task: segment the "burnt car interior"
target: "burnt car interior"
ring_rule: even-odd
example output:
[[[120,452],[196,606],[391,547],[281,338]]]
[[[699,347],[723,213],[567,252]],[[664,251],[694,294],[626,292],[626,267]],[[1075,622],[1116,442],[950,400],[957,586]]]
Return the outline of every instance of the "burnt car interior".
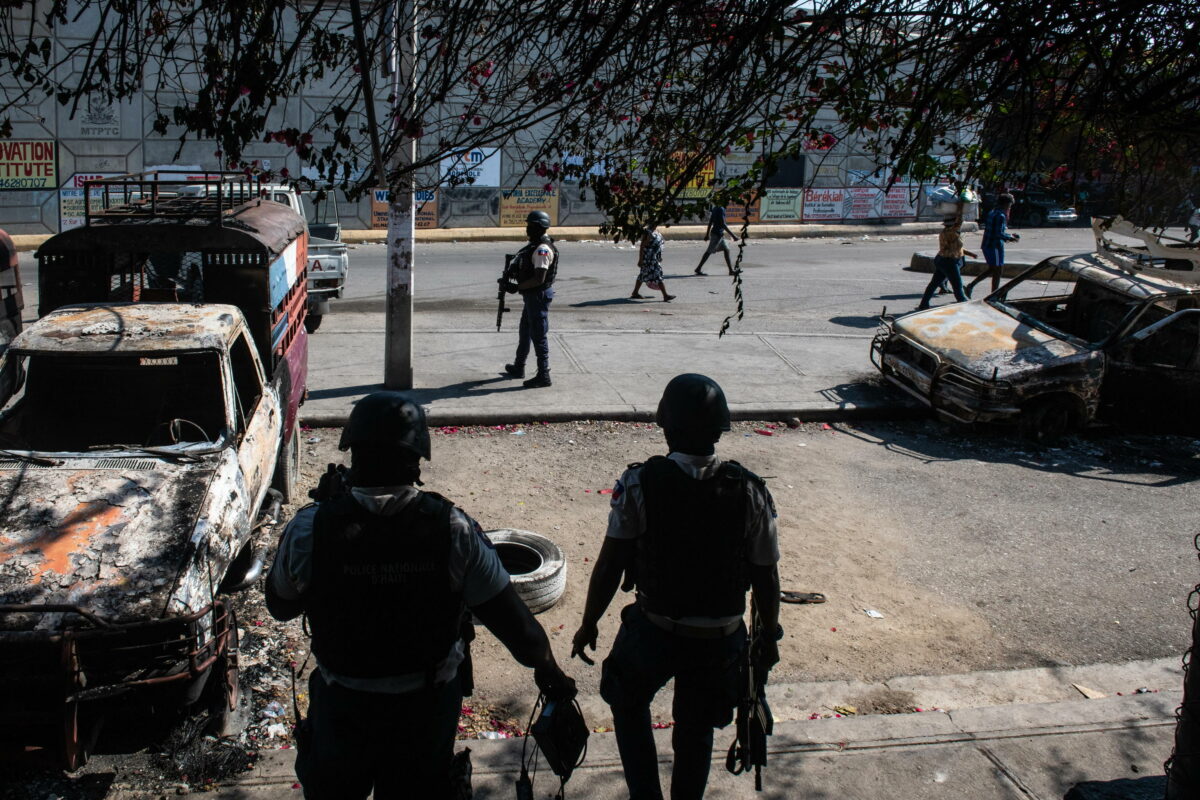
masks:
[[[1065,271],[1052,268],[1035,273],[1003,289],[997,299],[1002,307],[1015,310],[1057,331],[1090,344],[1100,344],[1120,329],[1128,316],[1139,304],[1135,301],[1106,287],[1084,279],[1076,280],[1073,285],[1062,283],[1063,279],[1071,276]],[[1040,289],[1042,294],[1008,299],[1013,294],[1024,294],[1020,289]],[[1072,290],[1066,294],[1058,293],[1069,285]]]
[[[0,416],[0,443],[7,448],[48,452],[78,452],[112,445],[161,447],[185,442],[217,442],[225,431],[225,407],[219,355],[212,351],[168,354],[117,354],[92,356],[42,354],[21,355],[25,378],[22,392],[12,398]],[[19,357],[10,351],[7,358]]]

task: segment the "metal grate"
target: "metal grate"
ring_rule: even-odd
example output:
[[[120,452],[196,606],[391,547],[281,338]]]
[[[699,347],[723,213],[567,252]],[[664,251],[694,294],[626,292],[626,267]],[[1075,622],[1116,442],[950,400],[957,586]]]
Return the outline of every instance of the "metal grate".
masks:
[[[11,459],[0,460],[0,470],[86,469],[122,471],[157,471],[159,464],[156,460],[146,459],[107,458],[86,460],[72,460],[69,465],[50,465]]]

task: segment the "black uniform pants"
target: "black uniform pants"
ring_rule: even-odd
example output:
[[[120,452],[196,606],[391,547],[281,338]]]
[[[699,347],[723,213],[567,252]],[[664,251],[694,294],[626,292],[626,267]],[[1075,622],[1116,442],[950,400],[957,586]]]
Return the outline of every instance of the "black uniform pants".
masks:
[[[730,635],[719,639],[693,639],[671,634],[652,624],[635,604],[622,610],[622,624],[610,653],[603,663],[601,695],[612,709],[616,739],[631,800],[661,800],[663,796],[658,774],[658,759],[651,725],[650,704],[659,689],[674,677],[672,749],[674,754],[670,795],[673,800],[700,800],[704,794],[711,763],[714,729],[730,724],[738,697],[738,661],[748,639],[744,625]]]
[[[548,317],[549,307],[554,297],[554,291],[551,286],[522,292],[523,309],[519,327],[519,339],[514,362],[519,368],[524,366],[532,344],[537,364],[538,374],[549,374]]]
[[[312,672],[309,682],[310,702],[306,726],[298,744],[296,772],[307,800],[361,800],[374,792],[375,799],[416,798],[439,800],[450,797],[450,769],[462,698],[457,677],[443,686],[402,694],[362,692],[324,681],[319,669]]]

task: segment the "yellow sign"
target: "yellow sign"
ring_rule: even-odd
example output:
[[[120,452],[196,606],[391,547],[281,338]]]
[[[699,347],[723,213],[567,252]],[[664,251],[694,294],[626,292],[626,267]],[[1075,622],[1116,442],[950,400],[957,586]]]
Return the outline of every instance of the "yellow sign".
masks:
[[[58,189],[58,180],[56,164],[56,142],[52,140],[0,141],[0,190],[21,190]]]
[[[549,214],[552,226],[557,225],[558,211],[558,197],[557,190],[538,187],[516,187],[502,191],[500,201],[500,227],[525,227],[527,215],[533,211],[544,211]]]
[[[414,190],[414,197],[415,216],[414,223],[416,229],[432,229],[438,227],[438,207],[437,190]]]
[[[414,190],[414,228],[419,229],[430,229],[438,227],[438,207],[436,190]],[[372,190],[371,199],[371,229],[380,230],[386,230],[388,226],[389,204],[388,200],[389,190],[377,188]]]
[[[687,182],[680,192],[678,197],[688,199],[703,198],[711,195],[716,175],[716,159],[711,159],[703,165],[695,176]],[[693,157],[690,153],[678,152],[672,155],[681,171]]]

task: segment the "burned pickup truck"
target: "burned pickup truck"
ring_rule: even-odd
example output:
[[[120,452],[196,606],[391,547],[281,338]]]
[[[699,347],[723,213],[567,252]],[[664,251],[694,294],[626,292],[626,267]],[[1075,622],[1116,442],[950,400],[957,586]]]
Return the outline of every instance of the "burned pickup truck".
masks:
[[[1143,230],[1119,218],[1094,220],[1097,247],[1094,253],[1048,258],[983,299],[921,311],[886,320],[872,343],[872,361],[886,378],[945,417],[962,422],[1016,423],[1033,441],[1052,441],[1075,427],[1100,419],[1189,435],[1200,432],[1200,303],[1200,249],[1162,234]]]
[[[50,752],[68,769],[80,766],[101,723],[118,709],[145,704],[162,710],[205,704],[218,726],[237,698],[237,624],[227,594],[252,584],[261,570],[266,539],[283,503],[297,490],[298,462],[297,410],[306,382],[304,220],[289,208],[260,200],[225,208],[216,198],[161,200],[157,180],[128,175],[110,187],[130,200],[88,214],[88,225],[54,236],[38,250],[41,318],[17,336],[0,361],[0,674],[0,749]]]

